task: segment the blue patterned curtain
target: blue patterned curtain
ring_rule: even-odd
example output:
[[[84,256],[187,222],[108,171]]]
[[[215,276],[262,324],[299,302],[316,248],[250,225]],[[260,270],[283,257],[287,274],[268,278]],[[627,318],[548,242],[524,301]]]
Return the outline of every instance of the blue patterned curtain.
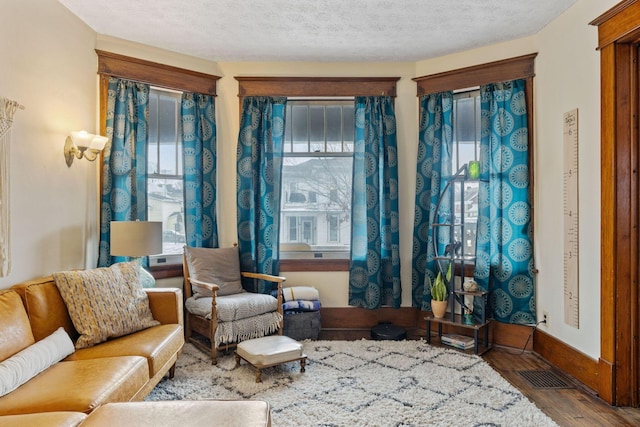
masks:
[[[110,221],[147,220],[146,186],[149,101],[149,85],[110,77],[108,89],[108,100],[106,118],[106,136],[110,138],[103,151],[103,184],[101,210],[101,224],[98,266],[102,267],[126,260],[126,257],[111,257],[110,252]]]
[[[437,267],[434,258],[433,238],[431,224],[435,222],[436,206],[440,195],[444,189],[451,175],[452,120],[453,92],[443,92],[420,97],[420,119],[416,183],[415,215],[414,222],[412,280],[412,305],[426,311],[431,311],[431,296],[430,291],[432,282],[437,274]],[[444,201],[441,206],[442,209],[449,209],[451,203]],[[443,235],[442,239],[449,237],[448,229],[442,228]]]
[[[216,209],[216,167],[217,151],[215,109],[214,96],[184,92],[182,96],[181,114],[182,118],[183,162],[184,202],[186,241],[188,246],[214,248],[218,247],[218,239]]]
[[[479,212],[476,249],[477,262],[475,272],[476,280],[482,288],[490,290],[490,304],[494,319],[507,323],[527,324],[535,322],[533,255],[531,236],[531,211],[529,197],[528,130],[524,79],[481,86],[481,148],[480,153],[481,179],[488,180],[488,184],[481,184],[479,191]]]
[[[371,309],[379,308],[383,305],[399,308],[401,301],[400,265],[399,250],[398,183],[398,173],[395,112],[392,97],[355,97],[355,138],[353,172],[351,259],[349,275],[349,305]]]
[[[271,274],[279,274],[279,233],[281,182],[284,130],[286,106],[286,98],[258,97],[244,97],[237,149],[237,175],[238,239],[241,261],[241,267],[243,271]],[[266,293],[270,291],[264,283],[258,283],[258,292]]]

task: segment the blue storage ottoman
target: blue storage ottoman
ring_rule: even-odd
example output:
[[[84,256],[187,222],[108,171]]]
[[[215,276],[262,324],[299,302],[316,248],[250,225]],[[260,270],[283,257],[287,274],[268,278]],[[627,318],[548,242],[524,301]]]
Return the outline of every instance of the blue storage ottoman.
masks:
[[[309,339],[314,340],[318,339],[321,328],[321,322],[320,309],[321,305],[318,291],[314,287],[304,286],[294,286],[283,289],[283,300],[284,322],[283,335],[284,335],[296,340],[302,340]]]
[[[309,311],[311,312],[288,313],[284,313],[284,326],[283,335],[284,335],[296,340],[302,340],[309,339],[314,340],[318,339],[321,328],[321,320],[320,311]]]

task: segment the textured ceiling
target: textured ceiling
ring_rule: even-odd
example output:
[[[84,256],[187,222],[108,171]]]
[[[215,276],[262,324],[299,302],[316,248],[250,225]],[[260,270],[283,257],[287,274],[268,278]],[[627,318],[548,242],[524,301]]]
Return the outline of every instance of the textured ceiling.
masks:
[[[98,33],[215,61],[303,61],[307,62],[378,61],[416,61],[532,35],[536,33],[573,4],[577,0],[108,0],[58,0]]]

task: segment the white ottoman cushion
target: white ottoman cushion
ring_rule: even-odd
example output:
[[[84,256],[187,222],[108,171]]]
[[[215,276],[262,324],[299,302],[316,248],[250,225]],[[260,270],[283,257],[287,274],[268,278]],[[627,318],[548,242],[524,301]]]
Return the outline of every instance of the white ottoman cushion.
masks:
[[[239,343],[236,350],[237,354],[245,360],[256,367],[273,365],[295,360],[303,357],[303,345],[287,336],[275,335],[244,341]]]

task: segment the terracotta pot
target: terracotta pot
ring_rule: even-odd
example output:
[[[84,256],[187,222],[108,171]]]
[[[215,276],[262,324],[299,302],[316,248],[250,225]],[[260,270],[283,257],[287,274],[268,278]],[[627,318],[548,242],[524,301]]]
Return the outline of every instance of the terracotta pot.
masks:
[[[434,317],[438,318],[442,318],[445,316],[448,303],[446,302],[448,301],[438,301],[432,300],[431,302],[431,306]]]

